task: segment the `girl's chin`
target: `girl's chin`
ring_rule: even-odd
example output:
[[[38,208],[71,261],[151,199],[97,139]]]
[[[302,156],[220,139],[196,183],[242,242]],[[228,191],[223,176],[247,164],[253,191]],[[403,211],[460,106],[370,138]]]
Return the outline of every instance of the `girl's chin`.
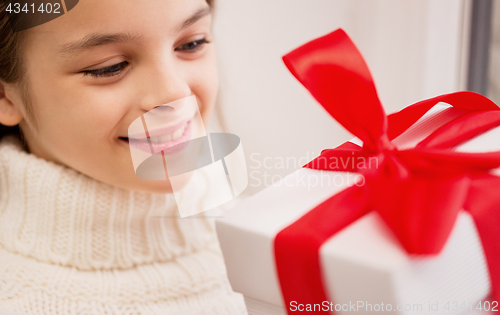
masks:
[[[179,192],[184,190],[193,176],[193,173],[189,172],[184,174],[175,176],[175,180],[173,185],[170,180],[146,180],[138,178],[138,184],[134,190],[144,191],[147,192],[161,194],[171,194],[175,192]]]
[[[153,193],[162,194],[169,194],[173,193],[173,189],[171,184],[169,180],[146,180],[140,179],[140,183],[137,188],[137,190]]]

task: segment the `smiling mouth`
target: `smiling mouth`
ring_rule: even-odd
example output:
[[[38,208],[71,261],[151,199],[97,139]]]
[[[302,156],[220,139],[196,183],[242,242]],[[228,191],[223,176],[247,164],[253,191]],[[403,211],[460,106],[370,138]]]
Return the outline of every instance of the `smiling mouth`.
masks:
[[[147,141],[153,143],[162,143],[174,141],[182,137],[187,127],[191,120],[190,120],[183,123],[172,132],[167,134],[162,134],[161,135],[162,131],[152,131],[149,133],[149,137],[145,137],[144,135],[136,137],[133,136],[129,138],[123,137],[119,138],[124,140],[139,141]]]
[[[153,130],[149,133],[149,137],[145,137],[145,135],[140,136],[120,137],[118,138],[131,146],[146,152],[154,154],[163,151],[166,153],[173,153],[183,149],[183,146],[179,146],[179,144],[186,142],[191,139],[191,131],[192,119],[175,126],[174,132],[170,126],[170,128]]]

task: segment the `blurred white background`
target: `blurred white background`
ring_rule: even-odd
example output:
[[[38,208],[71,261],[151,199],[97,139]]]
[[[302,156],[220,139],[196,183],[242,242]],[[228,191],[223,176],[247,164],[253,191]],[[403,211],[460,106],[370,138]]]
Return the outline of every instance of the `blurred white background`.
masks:
[[[298,168],[319,154],[322,149],[335,147],[352,137],[324,111],[292,75],[288,72],[281,59],[284,54],[309,41],[341,27],[351,36],[365,57],[375,79],[380,98],[387,112],[391,113],[420,100],[440,94],[465,89],[467,61],[470,0],[240,0],[217,0],[217,5],[214,30],[221,74],[221,107],[227,131],[239,135],[243,142],[250,179],[246,194],[252,194]]]

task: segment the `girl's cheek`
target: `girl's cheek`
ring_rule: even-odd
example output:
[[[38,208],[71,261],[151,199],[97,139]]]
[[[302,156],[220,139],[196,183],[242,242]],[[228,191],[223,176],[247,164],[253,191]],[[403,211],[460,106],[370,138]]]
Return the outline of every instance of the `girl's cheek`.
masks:
[[[200,99],[200,110],[203,120],[207,120],[215,105],[216,98],[218,89],[217,78],[212,76],[212,80],[207,80],[206,79],[200,81],[197,85],[199,88],[200,93],[195,93]]]
[[[197,70],[193,85],[194,85],[196,89],[200,90],[200,93],[204,95],[205,101],[210,104],[214,103],[216,98],[219,86],[219,80],[216,61],[215,56],[208,56],[207,60],[201,68],[200,66]]]
[[[78,89],[84,93],[80,93],[80,97],[75,97],[78,101],[78,109],[73,112],[78,116],[79,112],[84,112],[87,117],[96,123],[105,124],[109,124],[125,114],[129,110],[131,101],[128,91],[134,87],[126,82],[117,82],[117,84],[95,87],[97,86],[87,86],[82,84]]]

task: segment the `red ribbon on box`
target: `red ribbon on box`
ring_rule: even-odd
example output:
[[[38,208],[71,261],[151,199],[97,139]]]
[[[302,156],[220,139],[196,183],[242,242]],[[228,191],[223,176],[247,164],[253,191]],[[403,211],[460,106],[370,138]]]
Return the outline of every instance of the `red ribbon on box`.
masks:
[[[331,158],[375,157],[379,160],[378,168],[358,169],[352,165],[336,165],[335,171],[348,171],[361,173],[365,178],[365,186],[355,185],[333,196],[278,233],[275,239],[275,257],[279,279],[288,313],[293,314],[288,307],[292,301],[303,304],[319,304],[329,300],[326,293],[321,270],[319,252],[321,245],[338,232],[369,212],[376,211],[396,236],[407,252],[411,254],[437,254],[442,250],[450,234],[461,209],[468,211],[476,224],[488,265],[493,299],[500,301],[500,178],[490,174],[490,170],[500,167],[500,152],[476,153],[453,152],[452,147],[500,125],[500,108],[483,96],[470,92],[457,92],[422,101],[387,117],[379,100],[371,74],[360,52],[344,31],[340,29],[307,43],[283,57],[285,64],[292,73],[310,92],[329,114],[353,134],[363,141],[363,147],[348,142],[334,149],[324,150],[321,155],[303,167],[330,171],[327,161]],[[456,107],[467,109],[467,113],[442,126],[412,149],[399,150],[390,142],[411,126],[438,102],[444,102]]]

